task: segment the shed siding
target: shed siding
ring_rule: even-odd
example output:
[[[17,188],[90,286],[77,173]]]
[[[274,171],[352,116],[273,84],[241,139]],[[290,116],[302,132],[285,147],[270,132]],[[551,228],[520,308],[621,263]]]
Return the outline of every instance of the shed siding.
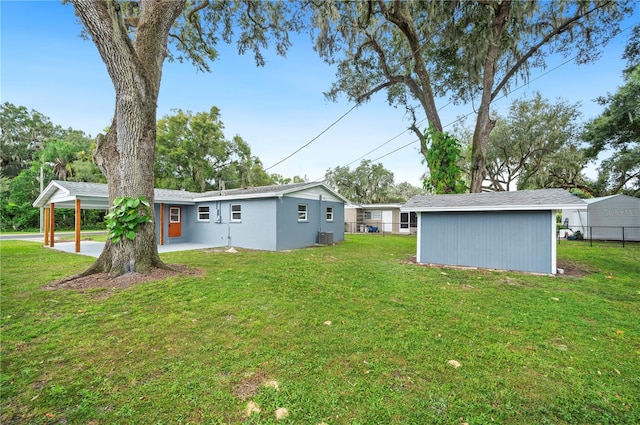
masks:
[[[419,262],[425,263],[480,267],[546,273],[552,273],[552,235],[548,228],[552,218],[552,211],[497,211],[495,212],[473,212],[421,213],[419,218],[421,230],[419,253]]]

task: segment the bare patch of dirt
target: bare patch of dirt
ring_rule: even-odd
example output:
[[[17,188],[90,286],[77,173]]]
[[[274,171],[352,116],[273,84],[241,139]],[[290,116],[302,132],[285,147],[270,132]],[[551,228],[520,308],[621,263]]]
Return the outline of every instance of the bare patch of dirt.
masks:
[[[576,262],[569,261],[565,260],[557,260],[557,267],[565,272],[563,274],[564,276],[579,277],[583,277],[594,272],[587,269],[583,265]]]
[[[152,269],[149,273],[127,273],[112,279],[107,273],[99,273],[71,279],[64,279],[57,281],[51,282],[40,288],[44,290],[57,290],[61,289],[74,290],[80,292],[84,292],[97,289],[106,289],[105,296],[110,294],[113,290],[124,289],[137,284],[153,281],[162,280],[170,277],[187,275],[194,276],[204,276],[203,270],[188,268],[186,265],[167,265],[172,269],[156,268]]]
[[[587,269],[584,265],[576,262],[564,260],[557,260],[557,268],[563,270],[564,274],[558,274],[555,276],[583,277],[592,273],[595,271]],[[417,263],[416,257],[415,255],[404,259],[403,264],[411,264],[423,267],[441,269],[467,270],[488,271],[506,271],[504,270],[485,269],[476,267],[467,267],[446,265]],[[509,285],[514,283],[506,281]],[[510,281],[510,278],[506,279]]]
[[[252,397],[257,395],[261,386],[265,380],[266,375],[262,372],[258,372],[250,375],[241,381],[233,390],[234,395],[236,395],[240,400],[245,401]]]

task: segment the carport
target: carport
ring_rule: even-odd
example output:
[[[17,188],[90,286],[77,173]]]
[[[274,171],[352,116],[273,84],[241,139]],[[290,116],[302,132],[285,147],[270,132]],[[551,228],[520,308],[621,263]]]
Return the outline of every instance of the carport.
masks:
[[[109,196],[107,184],[61,181],[55,180],[50,182],[33,203],[34,208],[44,208],[44,246],[54,247],[55,241],[55,208],[66,208],[75,210],[75,225],[74,252],[81,253],[81,239],[80,235],[81,227],[81,209],[92,209],[109,210]],[[164,226],[165,222],[164,211],[164,203],[168,202],[174,205],[194,205],[193,194],[185,191],[161,189],[154,189],[154,203],[159,206],[160,217],[156,222],[160,224],[159,244],[164,246]]]

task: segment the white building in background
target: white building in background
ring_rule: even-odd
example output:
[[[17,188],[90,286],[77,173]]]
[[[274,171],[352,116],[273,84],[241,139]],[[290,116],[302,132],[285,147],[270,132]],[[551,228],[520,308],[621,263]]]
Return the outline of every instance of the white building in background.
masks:
[[[586,239],[640,241],[640,198],[618,194],[599,198],[585,199],[587,210],[580,210],[566,209],[562,210],[562,224],[574,233],[580,231]]]

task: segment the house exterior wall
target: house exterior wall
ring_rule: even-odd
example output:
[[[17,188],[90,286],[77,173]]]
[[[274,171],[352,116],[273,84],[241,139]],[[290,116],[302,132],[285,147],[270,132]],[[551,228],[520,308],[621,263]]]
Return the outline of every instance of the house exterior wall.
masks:
[[[624,226],[624,241],[640,241],[640,199],[624,195],[616,195],[589,202],[587,210],[582,211],[574,210],[563,210],[563,221],[568,218],[570,229],[575,232],[579,230],[587,239],[606,240],[622,240]]]
[[[201,202],[195,206],[193,216],[188,225],[189,236],[189,242],[208,244],[219,246],[230,246],[250,249],[267,250],[276,250],[275,233],[276,199],[270,198],[266,199],[251,199]],[[209,206],[210,221],[198,221],[197,212],[197,206]],[[231,210],[231,205],[240,205],[240,221],[232,221]]]
[[[592,239],[617,240],[622,240],[622,227],[627,227],[624,231],[624,240],[640,241],[640,198],[637,198],[623,195],[619,195],[588,204],[587,217]]]
[[[344,219],[346,230],[347,232],[354,233],[358,231],[357,226],[358,214],[361,214],[361,209],[353,207],[344,207]]]
[[[423,212],[419,214],[418,262],[426,263],[501,269],[545,273],[555,273],[555,263],[554,246],[555,218],[550,211],[506,211],[484,212]]]
[[[372,226],[376,227],[381,231],[385,228],[390,230],[393,233],[399,233],[400,211],[400,207],[385,207],[381,206],[376,208],[367,208],[361,210],[361,223],[365,226]],[[365,219],[365,211],[369,211],[373,214],[379,214],[379,218]],[[385,212],[391,212],[390,217],[390,221],[385,220]]]
[[[318,243],[318,232],[333,232],[334,241],[344,240],[344,206],[342,202],[327,201],[318,194],[318,199],[292,197],[214,201],[201,202],[194,206],[182,206],[182,234],[180,238],[168,237],[168,221],[170,204],[165,204],[164,221],[164,238],[165,244],[184,242],[208,244],[215,246],[230,246],[251,249],[275,251],[300,248]],[[307,221],[298,222],[298,204],[307,204]],[[198,221],[198,206],[209,207],[209,220]],[[231,205],[240,205],[241,221],[232,220]],[[326,215],[327,207],[333,207],[333,221],[327,221]],[[156,227],[159,236],[159,205],[155,205]]]
[[[400,233],[409,233],[409,230],[401,232],[400,227],[400,206],[392,207],[381,205],[379,206],[368,206],[365,208],[345,208],[345,220],[348,232],[356,233],[357,232],[367,232],[369,226],[377,227],[379,231],[386,229],[385,232]],[[365,217],[365,211],[380,217],[367,219]],[[416,229],[414,226],[411,233],[415,233]],[[385,220],[388,216],[390,211],[390,220]]]
[[[277,250],[293,249],[317,244],[319,232],[333,232],[333,242],[344,240],[344,226],[345,220],[343,203],[324,199],[323,195],[319,194],[315,200],[309,197],[302,198],[290,196],[284,197],[277,201]],[[307,221],[298,221],[298,206],[301,204],[307,205]],[[327,207],[333,207],[333,221],[327,221],[326,215]]]
[[[164,244],[193,242],[189,237],[192,233],[189,227],[190,222],[193,220],[194,212],[194,206],[186,205],[162,204],[164,212],[164,226],[162,226],[164,235]],[[169,207],[181,207],[181,237],[169,237]],[[159,244],[161,242],[160,233],[161,229],[160,220],[160,210],[161,204],[156,203],[154,206],[155,219],[156,237]]]

